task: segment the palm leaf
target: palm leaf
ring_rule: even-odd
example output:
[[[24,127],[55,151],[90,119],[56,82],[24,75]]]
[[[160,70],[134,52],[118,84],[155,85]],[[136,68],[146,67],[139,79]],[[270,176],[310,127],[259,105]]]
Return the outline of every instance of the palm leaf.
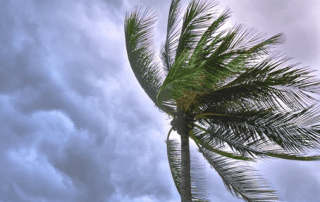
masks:
[[[204,148],[197,144],[199,151],[213,168],[215,169],[222,179],[227,190],[236,197],[241,198],[248,202],[263,202],[278,201],[279,199],[275,191],[271,189],[267,182],[260,176],[256,174],[254,170],[249,166],[240,163],[235,160],[229,159],[212,152]]]
[[[170,70],[158,94],[162,97],[160,92],[164,90],[167,100],[171,100],[168,105],[172,105],[179,104],[176,100],[183,100],[184,104],[179,107],[186,110],[191,107],[191,103],[195,100],[187,98],[197,96],[213,86],[219,80],[223,78],[234,74],[236,70],[241,70],[244,68],[233,63],[241,64],[241,60],[245,61],[249,52],[253,55],[254,53],[265,52],[270,45],[280,42],[281,35],[277,35],[265,40],[258,40],[259,36],[252,36],[250,30],[241,34],[242,26],[236,28],[223,37],[222,33],[212,36],[225,22],[229,18],[230,12],[229,10],[224,11],[217,19],[212,22],[213,14],[209,12],[216,6],[213,2],[205,3],[201,1],[192,1],[189,6],[185,15],[184,21],[176,57],[176,61]],[[220,65],[219,61],[221,58],[228,59],[228,63],[229,67],[224,65]],[[242,49],[229,52],[221,56],[229,47]],[[201,30],[210,22],[212,24],[207,28],[205,32]],[[213,47],[220,43],[215,52],[211,54]],[[184,35],[184,33],[193,32],[193,35]],[[213,64],[213,59],[219,56],[219,60],[214,60],[216,62]],[[242,43],[246,43],[246,49],[241,46]],[[165,98],[159,101],[164,102]],[[195,21],[199,24],[194,25]],[[207,44],[211,41],[210,45]]]
[[[238,74],[243,70],[246,69],[250,62],[257,60],[257,57],[263,55],[267,54],[271,46],[281,42],[283,38],[281,34],[276,35],[268,39],[264,39],[261,34],[256,34],[255,30],[251,29],[245,29],[243,25],[239,25],[229,30],[225,36],[216,35],[210,44],[206,48],[206,52],[204,61],[202,65],[204,66],[208,73],[207,82],[211,82],[211,86],[216,83],[223,78],[234,76]]]
[[[206,180],[204,176],[205,176],[204,167],[194,155],[193,157],[193,153],[191,149],[190,165],[191,167],[190,176],[191,174],[191,187],[192,197],[194,202],[209,202],[209,200],[207,194]]]
[[[212,146],[210,147],[220,147],[224,148],[228,146],[235,152],[240,154],[245,157],[250,156],[251,158],[262,157],[262,158],[267,157],[272,157],[290,160],[311,161],[320,160],[320,155],[310,156],[303,156],[299,154],[291,153],[287,151],[280,148],[275,148],[274,145],[270,144],[269,141],[262,141],[262,140],[249,143],[248,144],[247,139],[244,139],[236,135],[230,130],[225,130],[223,131],[219,128],[213,128],[205,129],[198,125],[194,125],[204,133],[198,133],[197,138],[202,144],[207,144]]]
[[[180,183],[181,169],[181,155],[180,144],[176,141],[172,140],[168,140],[166,141],[167,147],[167,153],[169,164],[170,169],[172,176],[174,182],[178,192],[181,194],[180,187],[181,181]]]
[[[238,155],[224,151],[217,149],[210,143],[212,142],[207,141],[203,141],[202,137],[201,139],[197,137],[191,132],[190,131],[190,136],[195,142],[196,143],[200,145],[204,148],[205,148],[210,151],[226,157],[234,159],[239,160],[249,161],[253,159],[245,157],[244,156]]]
[[[175,51],[177,48],[178,43],[179,39],[178,36],[181,31],[182,30],[177,29],[178,24],[179,22],[178,18],[180,13],[180,1],[182,0],[172,0],[169,11],[168,23],[167,28],[167,33],[165,42],[160,52],[162,61],[166,72],[169,72],[173,63],[174,63]]]
[[[221,26],[225,24],[226,20],[230,17],[230,11],[231,10],[227,9],[225,11],[221,13],[219,17],[215,20],[212,23],[207,29],[201,37],[197,44],[197,45],[194,50],[192,56],[190,60],[193,63],[197,65],[202,64],[210,54],[210,49],[209,51],[210,46],[206,45],[211,42],[212,42],[212,39],[216,32]],[[222,33],[216,34],[213,41],[217,42],[223,34],[223,31]]]
[[[185,50],[193,50],[197,42],[204,32],[203,28],[207,28],[211,24],[211,20],[214,16],[215,13],[213,9],[217,4],[212,0],[203,1],[199,0],[192,0],[189,4],[183,19],[183,23],[179,40],[178,46],[176,52],[176,59],[179,58],[181,53]]]
[[[180,179],[181,173],[181,147],[179,142],[175,140],[169,140],[169,137],[172,130],[172,128],[171,128],[168,134],[167,141],[166,140],[167,148],[167,153],[169,164],[170,170],[176,187],[180,195],[181,192],[180,189],[181,183]],[[194,202],[209,202],[209,200],[207,199],[205,183],[205,179],[203,176],[203,169],[199,163],[196,158],[191,158],[191,188],[192,198]]]
[[[284,64],[289,58],[280,58],[279,60],[273,61],[271,59],[267,59],[256,65],[238,74],[235,74],[232,79],[225,79],[220,85],[218,84],[213,88],[200,96],[196,100],[198,106],[205,105],[210,109],[210,104],[233,101],[244,102],[248,99],[253,102],[259,101],[262,104],[269,107],[287,108],[302,109],[316,100],[307,93],[320,93],[320,82],[310,75],[310,71],[305,68],[294,69],[297,64],[283,67]]]
[[[155,15],[151,12],[149,8],[144,9],[140,7],[135,7],[132,11],[126,13],[124,27],[125,31],[126,45],[128,57],[131,67],[137,79],[141,86],[150,98],[156,105],[158,107],[163,110],[169,114],[173,114],[173,110],[167,106],[157,105],[156,98],[159,89],[161,85],[161,69],[160,65],[156,62],[154,50],[155,46],[152,40],[153,35],[152,31],[155,21]]]
[[[270,110],[251,110],[235,109],[231,110],[220,108],[215,110],[215,113],[198,114],[195,118],[201,120],[212,126],[218,127],[222,131],[232,130],[231,131],[233,135],[244,140],[249,144],[252,142],[261,141],[268,141],[280,146],[282,149],[295,152],[302,152],[306,149],[311,149],[318,148],[320,143],[320,135],[319,130],[320,115],[319,117],[320,108],[312,106],[306,109],[294,112],[291,111],[282,113],[278,111]]]
[[[158,104],[175,106],[175,105],[182,109],[184,108],[180,101],[180,105],[177,101],[183,97],[190,99],[190,94],[186,94],[192,90],[195,94],[202,89],[199,85],[197,85],[198,81],[196,81],[201,79],[202,71],[201,69],[196,69],[188,63],[189,57],[192,54],[188,51],[183,52],[174,64],[171,69],[158,92],[157,99]],[[190,78],[194,80],[194,84],[189,82]]]
[[[221,33],[216,35],[212,40],[210,45],[207,45],[215,31],[222,25],[229,16],[230,12],[226,10],[212,23],[202,36],[194,49],[185,47],[184,52],[180,52],[179,57],[176,57],[177,62],[173,66],[166,79],[163,84],[162,88],[168,90],[168,86],[171,86],[170,93],[172,99],[176,101],[179,99],[187,102],[186,106],[179,106],[186,110],[192,105],[196,108],[197,101],[194,99],[188,99],[188,97],[199,97],[200,101],[203,97],[198,95],[208,95],[208,89],[211,89],[217,85],[217,82],[226,78],[239,74],[244,68],[244,64],[246,64],[249,57],[246,55],[250,54],[252,60],[254,53],[267,52],[269,45],[279,43],[282,35],[277,35],[265,40],[258,40],[260,35],[252,36],[251,31],[241,33],[242,27],[240,26],[223,37]],[[195,8],[200,4],[191,3],[190,8]],[[209,55],[212,51],[211,49],[218,44],[219,44],[215,51],[210,55]],[[241,48],[224,53],[228,49],[232,48]],[[243,42],[246,46],[245,49],[242,44]]]

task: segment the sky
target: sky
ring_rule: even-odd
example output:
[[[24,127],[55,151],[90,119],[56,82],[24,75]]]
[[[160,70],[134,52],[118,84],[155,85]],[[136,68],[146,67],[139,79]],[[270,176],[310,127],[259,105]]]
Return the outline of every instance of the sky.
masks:
[[[138,5],[151,7],[157,14],[158,21],[155,27],[155,40],[158,50],[165,37],[167,16],[171,0],[54,0],[0,0],[0,176],[0,202],[149,202],[178,202],[180,199],[173,182],[167,160],[165,139],[170,126],[168,117],[157,109],[139,85],[132,72],[126,54],[123,23],[126,10]],[[278,48],[299,62],[316,70],[320,68],[320,0],[279,0],[275,1],[257,0],[221,0],[219,6],[222,10],[228,7],[234,12],[228,24],[242,23],[270,36],[280,33],[286,34],[286,43]],[[254,165],[265,176],[286,202],[320,202],[320,162],[297,162],[271,159]],[[216,202],[241,202],[226,191],[220,178],[212,168],[204,164],[209,198]],[[188,0],[183,0],[183,5],[187,5]]]

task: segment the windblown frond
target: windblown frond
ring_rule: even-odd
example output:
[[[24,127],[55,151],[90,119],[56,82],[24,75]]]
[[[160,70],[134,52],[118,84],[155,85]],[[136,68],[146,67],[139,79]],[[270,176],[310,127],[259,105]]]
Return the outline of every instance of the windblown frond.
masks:
[[[165,102],[159,97],[165,97],[161,95],[162,91],[170,93],[169,105],[177,105],[185,111],[192,110],[198,110],[202,103],[210,102],[207,98],[211,97],[211,94],[220,89],[236,78],[241,75],[249,69],[254,67],[250,66],[262,53],[267,53],[271,45],[282,42],[282,35],[280,34],[268,39],[261,40],[257,34],[252,30],[245,30],[242,26],[238,26],[223,36],[223,32],[215,35],[214,33],[224,22],[229,16],[229,10],[226,10],[214,21],[204,33],[197,44],[194,48],[187,48],[176,57],[176,61],[171,68],[158,94],[159,102]]]
[[[222,39],[220,38],[223,34],[223,32],[218,34],[214,33],[221,28],[221,26],[225,24],[226,20],[230,17],[230,13],[231,13],[229,9],[226,9],[225,11],[221,13],[219,17],[217,17],[207,29],[201,37],[196,46],[193,52],[192,57],[190,60],[193,63],[198,65],[205,61],[207,57],[211,54],[210,50],[210,46],[208,46],[208,43],[213,42],[212,38],[214,37],[214,41],[218,43],[218,39]]]
[[[168,140],[166,141],[167,147],[167,154],[170,168],[173,180],[177,189],[179,193],[180,195],[181,193],[180,188],[181,184],[180,180],[181,170],[181,153],[180,144],[176,141],[172,140]]]
[[[225,148],[229,147],[232,151],[238,153],[244,157],[256,158],[259,157],[265,158],[266,157],[272,157],[290,160],[311,161],[320,160],[320,155],[310,156],[301,155],[301,153],[290,152],[283,149],[277,145],[269,143],[271,141],[259,139],[254,141],[250,141],[247,139],[233,133],[232,134],[232,130],[223,130],[217,127],[210,127],[206,129],[196,124],[196,130],[198,127],[198,131],[196,134],[197,140],[203,144],[209,145],[213,148]],[[229,158],[233,158],[228,156],[222,154],[222,155]],[[216,153],[221,155],[220,153],[216,152]],[[211,151],[210,149],[206,149]]]
[[[165,111],[169,114],[172,114],[172,109],[170,108],[157,105],[156,98],[159,89],[161,85],[161,66],[156,61],[154,52],[155,48],[154,44],[152,40],[153,36],[152,30],[155,22],[155,15],[148,8],[144,9],[140,7],[135,7],[130,13],[126,13],[124,26],[125,30],[126,45],[128,57],[131,67],[135,75],[141,86],[153,102],[161,109]]]
[[[230,159],[220,156],[217,154],[213,153],[206,149],[198,145],[199,151],[213,168],[215,169],[222,179],[228,191],[234,195],[238,197],[243,199],[248,202],[265,202],[278,201],[279,199],[275,191],[270,188],[269,184],[250,167],[235,160]]]
[[[275,61],[269,58],[241,72],[236,73],[227,79],[222,78],[220,82],[216,83],[214,88],[212,88],[196,98],[197,107],[202,106],[209,110],[211,109],[210,104],[214,108],[215,103],[232,102],[257,102],[268,107],[275,107],[284,109],[288,108],[297,110],[302,109],[314,102],[316,99],[307,93],[320,93],[320,82],[314,78],[306,68],[295,68],[297,64],[285,66],[284,65],[288,58],[281,58]]]
[[[175,51],[176,51],[179,40],[178,35],[180,34],[181,30],[177,28],[179,23],[179,19],[178,18],[180,14],[180,1],[182,0],[172,0],[171,5],[169,11],[168,23],[167,28],[167,33],[166,40],[160,52],[162,61],[165,68],[166,72],[169,72],[170,69],[175,60]]]
[[[191,183],[192,201],[197,202],[210,202],[207,198],[205,182],[205,178],[203,176],[203,168],[197,160],[196,158],[191,158]],[[180,179],[181,171],[181,147],[179,142],[174,140],[169,140],[169,136],[171,131],[170,129],[166,143],[167,145],[167,152],[169,164],[172,176],[177,189],[179,193],[180,195],[181,193],[180,189],[181,183]]]
[[[211,126],[210,130],[219,130],[215,132],[211,131],[211,133],[216,133],[230,130],[230,134],[234,139],[236,141],[248,144],[257,144],[258,142],[261,148],[261,142],[267,142],[270,144],[279,145],[282,149],[294,152],[303,152],[307,149],[314,149],[320,147],[320,135],[319,130],[320,124],[319,107],[310,107],[306,109],[294,112],[290,111],[288,112],[284,112],[272,110],[250,110],[225,108],[221,107],[219,108],[215,108],[214,112],[200,114],[195,116],[196,119],[201,119]]]
[[[204,1],[198,0],[192,0],[189,4],[186,11],[183,19],[183,23],[179,40],[178,46],[176,52],[176,59],[179,58],[181,53],[185,50],[192,51],[195,47],[195,46],[207,27],[210,26],[213,17],[216,12],[212,9],[218,4],[211,0]]]
[[[203,138],[199,138],[191,133],[190,132],[190,136],[195,142],[196,143],[200,145],[204,148],[205,148],[209,151],[219,154],[226,157],[238,160],[241,160],[248,161],[253,159],[247,158],[247,157],[235,154],[220,150],[216,148],[208,141],[204,141]]]
[[[251,29],[246,29],[241,25],[240,25],[228,31],[226,35],[223,35],[223,32],[212,37],[212,40],[210,44],[201,49],[197,50],[193,57],[197,59],[191,61],[197,66],[201,66],[206,72],[205,82],[203,84],[207,90],[216,88],[220,81],[227,79],[233,78],[249,67],[255,61],[262,55],[267,53],[271,46],[281,42],[283,38],[281,34],[275,36],[268,39],[261,38],[262,35],[256,34],[255,30]],[[222,15],[222,19],[226,19],[229,13],[227,9],[226,14]],[[198,44],[201,48],[201,39]]]
[[[173,105],[177,105],[181,108],[183,107],[178,105],[178,99],[182,97],[185,92],[192,89],[196,94],[198,85],[194,83],[189,83],[190,79],[198,80],[196,79],[201,77],[201,71],[188,66],[188,58],[191,53],[189,52],[184,52],[176,61],[172,67],[158,93],[157,98],[158,103],[165,105],[167,101],[168,106]]]
[[[190,162],[191,160],[191,190],[192,194],[193,202],[210,202],[207,195],[207,190],[205,174],[205,169],[203,165],[200,162],[194,155],[192,151],[190,151],[191,153]]]

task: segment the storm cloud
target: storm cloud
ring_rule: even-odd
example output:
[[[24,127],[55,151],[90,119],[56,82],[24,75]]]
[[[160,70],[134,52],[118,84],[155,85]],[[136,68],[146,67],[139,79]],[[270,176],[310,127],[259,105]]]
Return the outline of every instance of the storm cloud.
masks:
[[[170,1],[140,0],[58,0],[54,1],[40,0],[1,0],[0,5],[0,178],[0,201],[29,202],[60,202],[64,201],[97,202],[150,202],[165,201],[178,202],[180,198],[175,188],[167,161],[165,140],[169,127],[169,121],[164,113],[159,112],[137,82],[127,60],[123,26],[125,12],[137,4],[151,7],[157,14],[158,20],[155,29],[158,48],[165,37],[167,17]],[[243,23],[271,36],[280,32],[286,35],[286,43],[279,48],[305,65],[319,70],[320,24],[320,3],[316,0],[280,0],[276,1],[254,0],[245,0],[237,1],[225,0],[218,6],[223,9],[229,6],[233,12],[230,24]],[[291,202],[298,201],[319,202],[320,176],[318,169],[320,164],[316,162],[308,163],[281,161],[276,160],[256,165],[279,191],[285,201]],[[228,194],[216,172],[207,165],[206,170],[209,197],[214,201],[241,201]],[[187,0],[182,3],[187,6]]]

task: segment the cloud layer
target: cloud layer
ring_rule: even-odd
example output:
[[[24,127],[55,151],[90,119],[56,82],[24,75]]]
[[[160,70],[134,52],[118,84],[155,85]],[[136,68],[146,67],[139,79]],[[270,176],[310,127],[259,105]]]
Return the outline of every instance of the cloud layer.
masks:
[[[158,111],[140,87],[131,70],[126,55],[123,26],[124,15],[127,9],[137,4],[149,6],[158,13],[158,19],[156,41],[158,47],[164,39],[168,9],[171,1],[136,0],[132,1],[112,0],[59,0],[55,1],[37,0],[2,0],[0,4],[0,102],[0,201],[29,202],[60,202],[64,201],[95,202],[117,201],[122,202],[181,201],[171,178],[166,155],[165,140],[168,129],[168,121],[165,115]],[[240,2],[225,0],[221,7],[229,6],[235,12],[231,22],[243,22],[271,35],[283,31],[287,36],[287,44],[282,47],[285,52],[313,68],[319,68],[319,15],[316,8],[320,8],[318,1],[314,0],[297,1],[291,0],[283,0],[275,2],[259,0],[247,0]],[[270,161],[270,164],[259,164],[261,169],[280,191],[286,201],[298,201],[319,202],[320,198],[318,193],[320,178],[316,163],[290,163],[282,161]],[[207,168],[208,192],[213,201],[242,201],[233,197],[226,191],[220,178],[212,169]]]

